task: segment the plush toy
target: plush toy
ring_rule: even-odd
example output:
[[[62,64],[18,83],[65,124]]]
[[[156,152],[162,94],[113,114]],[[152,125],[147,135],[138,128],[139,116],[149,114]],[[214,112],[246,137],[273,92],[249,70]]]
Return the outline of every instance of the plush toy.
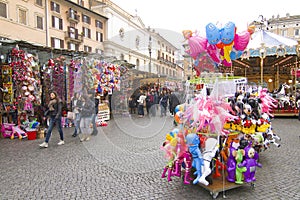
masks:
[[[198,135],[194,133],[191,133],[187,135],[185,139],[186,139],[186,143],[188,146],[189,152],[191,153],[193,161],[192,160],[192,165],[195,169],[196,167],[196,172],[194,174],[198,176],[193,180],[193,184],[197,184],[198,183],[201,176],[202,176],[202,172],[203,160],[201,152],[199,147],[200,141]]]
[[[256,160],[258,160],[258,156],[257,152],[255,152],[254,148],[250,147],[252,146],[251,141],[248,146],[245,149],[245,159],[242,163],[238,164],[238,167],[246,167],[247,169],[244,173],[244,181],[247,182],[247,183],[256,181],[255,175],[256,169],[256,167],[262,167],[262,165]]]

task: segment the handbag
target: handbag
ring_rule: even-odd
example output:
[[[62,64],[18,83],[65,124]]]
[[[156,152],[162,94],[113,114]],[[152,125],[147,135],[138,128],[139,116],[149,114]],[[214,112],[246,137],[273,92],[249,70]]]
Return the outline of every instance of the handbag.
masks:
[[[67,118],[71,120],[74,120],[75,118],[75,113],[70,111],[68,111],[67,114]]]

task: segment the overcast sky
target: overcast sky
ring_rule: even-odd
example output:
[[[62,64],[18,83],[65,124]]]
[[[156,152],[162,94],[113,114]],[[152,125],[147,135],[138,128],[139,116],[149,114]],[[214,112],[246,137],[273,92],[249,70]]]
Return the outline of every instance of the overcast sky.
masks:
[[[116,4],[128,12],[133,15],[137,12],[138,16],[140,16],[146,27],[165,29],[181,33],[182,30],[188,29],[193,31],[197,30],[201,35],[205,36],[205,26],[210,22],[215,24],[220,27],[230,21],[235,23],[238,32],[246,30],[247,24],[255,20],[262,19],[258,17],[261,15],[268,19],[273,16],[277,17],[278,13],[282,17],[288,13],[291,15],[300,15],[299,2],[296,0],[285,0],[281,1],[273,0],[226,0],[209,0],[205,1],[199,0],[183,0],[185,1],[177,0],[111,0]]]

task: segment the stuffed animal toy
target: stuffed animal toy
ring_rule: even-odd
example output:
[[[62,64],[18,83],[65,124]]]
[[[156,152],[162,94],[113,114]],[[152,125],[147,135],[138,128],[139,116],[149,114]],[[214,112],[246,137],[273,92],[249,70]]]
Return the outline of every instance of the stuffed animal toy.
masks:
[[[188,146],[189,152],[191,153],[193,161],[192,160],[192,165],[195,169],[196,167],[196,172],[193,174],[198,176],[193,180],[193,184],[197,184],[202,175],[203,158],[199,147],[200,141],[198,135],[194,133],[191,133],[187,135],[185,139],[186,139],[186,143]]]

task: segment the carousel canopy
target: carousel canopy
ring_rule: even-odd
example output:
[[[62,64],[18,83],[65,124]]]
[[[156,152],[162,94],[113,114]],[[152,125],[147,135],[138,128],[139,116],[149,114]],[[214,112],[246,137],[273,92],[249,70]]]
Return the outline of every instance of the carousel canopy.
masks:
[[[253,33],[250,40],[244,55],[244,57],[257,57],[261,56],[261,52],[267,53],[264,55],[266,56],[270,56],[275,55],[279,56],[290,55],[295,55],[296,53],[296,47],[298,43],[297,41],[292,39],[275,34],[264,30],[260,30],[254,33]]]

